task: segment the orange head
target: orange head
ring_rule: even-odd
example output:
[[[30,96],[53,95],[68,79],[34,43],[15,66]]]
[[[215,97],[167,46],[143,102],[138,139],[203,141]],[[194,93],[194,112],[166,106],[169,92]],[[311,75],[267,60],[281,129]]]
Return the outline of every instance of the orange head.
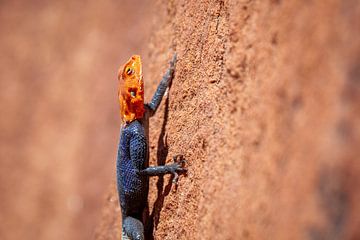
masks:
[[[121,118],[123,122],[128,123],[136,119],[141,119],[143,116],[145,111],[144,106],[144,86],[142,74],[142,65],[140,56],[134,55],[126,62],[124,66],[120,67],[118,75],[119,85],[118,95],[120,106],[120,112]]]

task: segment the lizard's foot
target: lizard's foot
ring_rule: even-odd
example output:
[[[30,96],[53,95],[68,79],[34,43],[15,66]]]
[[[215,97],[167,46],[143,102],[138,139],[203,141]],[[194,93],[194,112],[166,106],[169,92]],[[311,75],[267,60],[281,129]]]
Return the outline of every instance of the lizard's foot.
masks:
[[[177,57],[177,53],[174,53],[172,60],[169,63],[169,67],[166,72],[162,80],[166,85],[166,86],[170,86],[173,78],[174,76],[175,69],[176,65]]]
[[[171,171],[174,176],[173,181],[173,183],[177,185],[178,180],[179,176],[178,172],[184,173],[188,171],[187,170],[184,166],[186,162],[183,155],[179,154],[180,155],[175,155],[173,158],[174,163],[170,165],[173,168],[172,171]]]
[[[186,161],[183,155],[182,154],[178,154],[178,155],[173,156],[173,159],[174,163],[178,163],[178,164],[182,165],[186,163]]]
[[[176,62],[177,60],[177,53],[174,53],[172,60],[170,62],[170,68],[173,72],[174,71]]]

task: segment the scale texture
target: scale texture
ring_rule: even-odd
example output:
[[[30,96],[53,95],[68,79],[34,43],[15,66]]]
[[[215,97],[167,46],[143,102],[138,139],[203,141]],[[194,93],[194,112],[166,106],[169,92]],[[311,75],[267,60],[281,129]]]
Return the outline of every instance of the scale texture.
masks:
[[[132,216],[141,219],[142,212],[146,204],[148,192],[148,177],[143,175],[138,174],[140,170],[144,169],[147,159],[147,144],[143,127],[139,121],[135,120],[121,129],[120,133],[120,143],[118,148],[117,167],[117,183],[119,191],[119,197],[121,204],[122,214],[126,216]]]

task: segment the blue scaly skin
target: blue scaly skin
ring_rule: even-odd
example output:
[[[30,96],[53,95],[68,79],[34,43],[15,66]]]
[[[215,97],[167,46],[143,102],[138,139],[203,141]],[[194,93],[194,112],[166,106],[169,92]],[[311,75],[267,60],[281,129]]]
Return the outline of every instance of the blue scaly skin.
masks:
[[[157,176],[169,173],[173,174],[175,184],[178,178],[178,172],[183,172],[187,170],[181,167],[185,163],[181,155],[174,157],[174,163],[162,166],[156,166],[148,167],[148,157],[149,155],[147,134],[149,117],[155,114],[166,90],[171,82],[174,74],[176,58],[175,54],[166,73],[162,79],[150,103],[145,105],[145,113],[143,117],[126,123],[121,127],[116,168],[117,168],[117,184],[122,216],[123,239],[144,240],[144,229],[142,221],[143,212],[147,205],[147,201],[149,186],[149,176]]]

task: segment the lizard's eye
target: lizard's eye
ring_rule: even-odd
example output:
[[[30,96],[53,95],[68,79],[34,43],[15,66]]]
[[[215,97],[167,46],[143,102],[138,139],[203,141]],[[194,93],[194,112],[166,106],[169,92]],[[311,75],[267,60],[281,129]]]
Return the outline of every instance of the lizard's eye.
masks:
[[[133,69],[129,67],[127,67],[125,71],[128,75],[131,75],[133,73]]]

